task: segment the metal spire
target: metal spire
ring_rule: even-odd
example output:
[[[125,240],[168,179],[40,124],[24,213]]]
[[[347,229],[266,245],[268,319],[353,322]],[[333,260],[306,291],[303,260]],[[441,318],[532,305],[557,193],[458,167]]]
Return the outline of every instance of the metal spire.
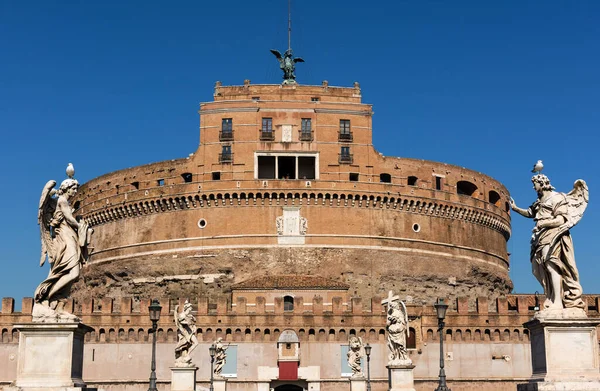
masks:
[[[291,0],[288,0],[288,50],[291,50]]]

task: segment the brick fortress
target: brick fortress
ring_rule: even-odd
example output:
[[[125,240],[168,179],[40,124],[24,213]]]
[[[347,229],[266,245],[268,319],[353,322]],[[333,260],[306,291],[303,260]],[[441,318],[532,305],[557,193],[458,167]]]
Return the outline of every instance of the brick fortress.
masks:
[[[358,335],[373,346],[371,365],[374,391],[387,389],[385,330],[385,312],[380,302],[391,289],[407,302],[411,323],[410,347],[418,390],[434,388],[438,369],[439,345],[433,299],[444,296],[452,303],[447,319],[447,373],[452,390],[506,390],[531,375],[529,338],[522,324],[530,318],[538,299],[533,295],[511,295],[507,241],[510,236],[509,193],[501,183],[479,172],[438,162],[383,156],[372,145],[372,106],[363,102],[358,82],[351,87],[288,85],[254,85],[247,81],[241,86],[215,85],[213,102],[200,104],[200,146],[190,157],[121,170],[94,179],[80,187],[75,212],[94,228],[93,254],[75,287],[71,306],[94,331],[86,336],[84,378],[89,384],[112,390],[144,389],[147,384],[150,345],[147,309],[151,297],[160,297],[164,312],[159,325],[159,387],[168,391],[176,332],[172,314],[175,305],[189,298],[196,312],[200,346],[194,353],[194,362],[200,367],[198,389],[208,389],[209,367],[208,346],[219,336],[236,347],[228,359],[229,391],[346,390],[349,386],[344,369],[344,348],[350,335]],[[22,313],[14,313],[14,299],[3,299],[1,316],[0,384],[7,384],[15,376],[17,336],[11,325],[30,320],[32,301],[24,298]],[[297,373],[279,373],[280,362],[288,361],[296,357]],[[589,311],[598,311],[597,296],[586,296]]]

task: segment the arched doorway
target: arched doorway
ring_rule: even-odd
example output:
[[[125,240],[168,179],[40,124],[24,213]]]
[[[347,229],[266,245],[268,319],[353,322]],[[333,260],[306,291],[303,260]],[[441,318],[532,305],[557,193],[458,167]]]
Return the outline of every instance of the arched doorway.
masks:
[[[301,387],[296,385],[290,384],[286,384],[278,386],[273,390],[277,391],[303,391],[305,390]]]

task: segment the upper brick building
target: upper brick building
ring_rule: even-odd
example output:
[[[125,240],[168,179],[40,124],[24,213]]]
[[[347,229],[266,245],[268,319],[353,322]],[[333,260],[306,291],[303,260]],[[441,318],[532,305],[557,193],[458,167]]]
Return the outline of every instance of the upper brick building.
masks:
[[[486,296],[492,299],[510,292],[512,285],[508,275],[509,264],[506,243],[510,235],[509,194],[502,184],[483,174],[465,168],[429,161],[384,156],[372,146],[372,106],[364,103],[358,82],[352,87],[288,85],[253,85],[247,79],[242,86],[224,86],[216,82],[213,101],[200,104],[200,143],[196,152],[185,158],[145,165],[105,174],[81,186],[76,210],[94,229],[93,253],[75,297],[149,297],[149,288],[158,296],[227,295],[231,285],[264,274],[314,274],[348,283],[350,294],[368,298],[395,289],[416,303],[428,303],[433,296]]]

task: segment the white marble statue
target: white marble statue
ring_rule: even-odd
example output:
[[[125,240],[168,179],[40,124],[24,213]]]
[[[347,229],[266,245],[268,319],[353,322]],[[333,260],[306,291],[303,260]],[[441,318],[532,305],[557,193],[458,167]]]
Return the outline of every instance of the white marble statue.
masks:
[[[88,246],[93,231],[84,220],[78,221],[73,215],[73,210],[71,203],[77,192],[79,185],[78,181],[73,178],[74,172],[73,164],[69,163],[67,170],[68,179],[63,180],[58,190],[54,189],[56,181],[52,180],[48,181],[42,192],[39,205],[38,218],[41,234],[41,253],[40,266],[43,266],[47,258],[50,265],[50,271],[48,276],[37,288],[34,295],[34,305],[32,317],[34,322],[78,322],[78,318],[64,310],[64,301],[69,295],[71,286],[79,277],[82,264],[88,260]]]
[[[214,342],[213,346],[215,347],[215,353],[214,372],[213,370],[214,376],[220,377],[223,368],[226,362],[226,351],[229,347],[229,345],[225,346],[222,341],[221,336]]]
[[[175,350],[175,367],[193,367],[190,354],[198,345],[198,340],[196,336],[196,319],[192,313],[192,305],[186,300],[183,307],[183,311],[179,312],[179,305],[175,306],[174,316],[174,320],[177,327],[177,333],[178,341]]]
[[[352,377],[364,377],[364,373],[362,371],[361,363],[361,359],[364,355],[363,341],[360,337],[350,336],[349,341],[349,349],[347,353],[348,364],[352,371],[353,372]]]
[[[540,166],[532,178],[533,186],[538,195],[537,200],[527,209],[519,208],[511,197],[511,206],[513,210],[523,216],[534,219],[535,225],[532,232],[530,253],[533,273],[543,287],[546,298],[540,314],[563,317],[580,316],[586,317],[584,310],[585,305],[582,299],[582,289],[575,261],[572,239],[570,235],[570,229],[578,223],[587,207],[589,194],[586,182],[580,179],[575,181],[573,189],[568,194],[556,192],[548,177],[539,172],[544,166]]]
[[[392,291],[389,291],[388,297],[381,303],[387,305],[387,319],[386,323],[387,335],[387,345],[389,352],[389,360],[388,365],[408,365],[412,364],[412,360],[408,356],[406,344],[407,338],[409,332],[408,323],[408,314],[405,304],[400,300],[398,296],[394,296]]]

